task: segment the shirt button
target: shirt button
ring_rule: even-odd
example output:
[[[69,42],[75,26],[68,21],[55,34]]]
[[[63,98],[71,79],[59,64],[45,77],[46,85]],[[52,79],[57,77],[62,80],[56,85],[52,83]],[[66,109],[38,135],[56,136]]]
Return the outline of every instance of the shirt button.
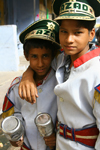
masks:
[[[63,98],[60,97],[60,101],[63,102],[64,101]]]
[[[39,89],[39,93],[43,92],[42,91],[42,89]]]
[[[41,112],[38,112],[38,114],[41,114]]]

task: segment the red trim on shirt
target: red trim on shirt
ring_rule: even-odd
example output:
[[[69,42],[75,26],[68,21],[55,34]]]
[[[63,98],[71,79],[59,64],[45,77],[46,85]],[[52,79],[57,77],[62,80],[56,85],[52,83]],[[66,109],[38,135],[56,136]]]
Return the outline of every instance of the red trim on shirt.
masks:
[[[12,108],[14,105],[9,99],[7,96],[5,96],[3,106],[2,111],[5,112]]]
[[[42,85],[43,81],[39,82],[38,81],[37,86],[38,86]]]
[[[83,55],[77,59],[73,62],[74,64],[75,69],[76,68],[83,64],[89,60],[95,57],[99,56],[100,52],[100,48],[96,48],[98,49],[95,49]]]
[[[100,48],[100,46],[96,45],[95,46],[99,48]]]

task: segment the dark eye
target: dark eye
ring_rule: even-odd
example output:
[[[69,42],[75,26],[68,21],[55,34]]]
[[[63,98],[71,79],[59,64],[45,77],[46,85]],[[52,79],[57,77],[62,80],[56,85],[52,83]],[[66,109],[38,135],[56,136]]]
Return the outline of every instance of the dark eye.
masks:
[[[32,58],[37,58],[37,55],[32,55]]]
[[[67,33],[67,31],[63,30],[59,31],[62,33]]]
[[[76,33],[74,34],[78,35],[82,33],[81,31],[74,32]]]
[[[48,54],[44,54],[43,57],[46,58],[50,56]]]

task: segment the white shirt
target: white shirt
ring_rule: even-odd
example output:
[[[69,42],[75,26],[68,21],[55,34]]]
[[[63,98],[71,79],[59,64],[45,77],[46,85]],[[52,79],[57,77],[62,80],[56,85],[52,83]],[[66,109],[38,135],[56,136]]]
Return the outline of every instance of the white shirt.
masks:
[[[62,123],[68,126],[68,127],[77,129],[79,128],[83,128],[87,126],[92,126],[92,124],[97,124],[97,126],[100,130],[100,105],[97,101],[95,104],[93,109],[94,89],[94,87],[98,85],[100,82],[100,57],[93,54],[91,55],[92,52],[88,52],[90,53],[85,54],[85,59],[83,58],[84,56],[81,57],[74,62],[74,66],[72,66],[70,74],[68,80],[64,82],[64,73],[65,57],[63,53],[62,54],[58,56],[58,61],[57,66],[56,77],[58,84],[55,88],[54,91],[58,98],[58,114],[57,112],[58,120]],[[56,149],[59,150],[93,150],[93,148],[89,148],[73,141],[66,139],[65,139],[58,134],[60,133],[57,133],[57,138]],[[96,144],[96,150],[100,150],[100,139],[99,134]],[[86,59],[87,57],[87,61],[85,61]]]
[[[39,98],[38,96],[36,104],[31,104],[25,100],[23,100],[19,97],[18,92],[18,90],[19,84],[14,85],[11,89],[10,94],[8,96],[10,100],[14,105],[14,109],[16,113],[15,112],[15,116],[19,117],[22,121],[23,119],[20,118],[23,117],[24,119],[24,124],[26,135],[30,144],[32,149],[37,150],[45,150],[49,149],[45,144],[43,137],[41,137],[34,122],[34,118],[40,113],[41,113],[45,112],[50,114],[52,118],[54,124],[55,124],[57,112],[57,101],[56,97],[54,93],[54,88],[56,84],[56,82],[55,73],[53,69],[52,69],[47,78],[43,81],[42,85],[41,85],[37,87],[38,91]],[[29,147],[28,143],[26,139],[27,138],[23,138],[26,140],[24,140],[25,144]],[[14,84],[15,80],[12,84]]]

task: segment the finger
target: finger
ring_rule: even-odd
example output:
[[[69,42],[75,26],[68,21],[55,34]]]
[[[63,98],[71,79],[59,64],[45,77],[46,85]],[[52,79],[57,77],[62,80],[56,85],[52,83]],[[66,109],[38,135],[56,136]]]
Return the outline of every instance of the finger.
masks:
[[[19,148],[20,147],[23,145],[23,142],[17,144]]]
[[[32,104],[36,103],[36,96],[35,96],[37,93],[36,94],[37,90],[35,86],[32,85],[34,84],[30,85],[32,86],[26,85],[25,89],[26,87],[26,98],[25,99]]]
[[[55,146],[56,145],[56,141],[52,141],[54,140],[50,141],[45,141],[45,144],[48,146]]]
[[[51,138],[45,137],[44,140],[49,142],[50,141],[56,141],[56,137],[49,137]]]
[[[35,92],[36,94],[35,95],[38,99],[39,95],[38,97],[38,91],[36,86]]]
[[[33,103],[33,101],[31,97],[31,90],[29,86],[26,86],[26,99],[28,102]]]
[[[22,86],[22,99],[26,99],[26,90],[25,86]]]
[[[15,143],[19,146],[17,147],[19,147],[23,145],[23,135],[20,140]]]
[[[35,87],[34,91],[32,87],[30,90],[31,98],[34,104],[35,102],[36,104],[36,99],[38,95],[37,94],[37,89]]]
[[[23,135],[22,135],[20,140],[22,141],[23,139]]]
[[[23,91],[22,93],[23,90],[21,85],[19,85],[18,92],[20,97],[23,99],[23,93],[22,95]]]
[[[33,101],[28,98],[30,97],[25,98],[26,101],[32,104],[33,104]]]
[[[48,146],[52,145],[50,146],[55,146],[56,144],[56,142],[46,142],[44,143]]]
[[[36,96],[32,94],[31,95],[31,99],[33,104],[36,103]]]
[[[35,95],[33,99],[32,97],[30,92],[30,96],[27,96],[26,101],[27,101],[32,104],[36,103],[36,100],[33,100],[36,99]]]

